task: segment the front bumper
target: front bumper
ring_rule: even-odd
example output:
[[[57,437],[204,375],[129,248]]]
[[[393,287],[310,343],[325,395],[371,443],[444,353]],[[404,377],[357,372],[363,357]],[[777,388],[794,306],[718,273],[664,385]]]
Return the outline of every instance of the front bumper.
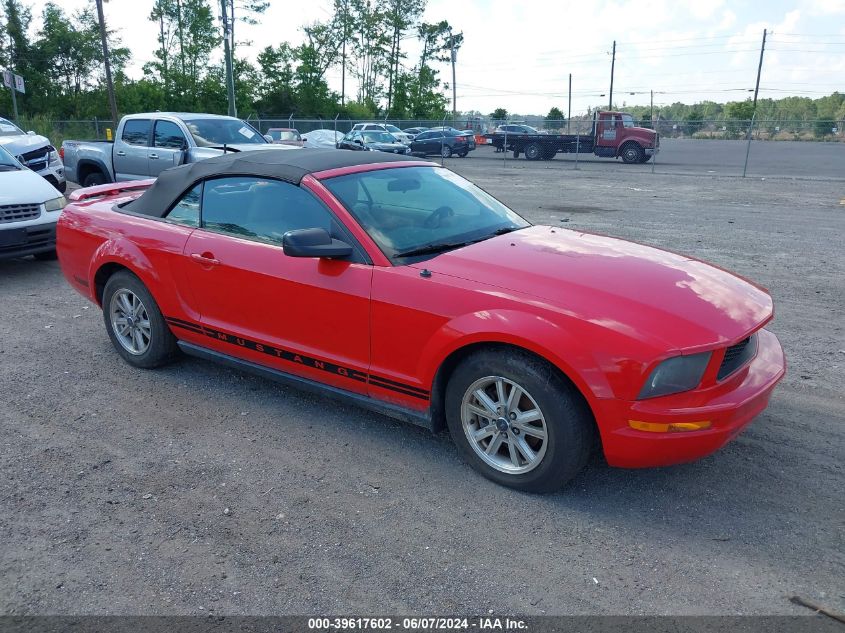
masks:
[[[35,172],[43,177],[62,193],[64,193],[66,189],[66,182],[65,169],[63,163],[59,160],[57,161],[53,161],[44,168]]]
[[[697,391],[637,401],[601,400],[596,411],[604,452],[608,463],[613,466],[631,468],[664,466],[697,460],[714,452],[736,437],[752,420],[766,408],[775,385],[785,374],[786,365],[784,353],[776,336],[763,328],[758,333],[758,350],[751,362],[717,386],[703,392]],[[652,432],[636,430],[628,425],[631,420],[658,423],[710,422],[711,426],[705,430],[680,432]]]
[[[50,251],[56,248],[56,222],[37,224],[19,228],[0,228],[0,260],[26,256]]]

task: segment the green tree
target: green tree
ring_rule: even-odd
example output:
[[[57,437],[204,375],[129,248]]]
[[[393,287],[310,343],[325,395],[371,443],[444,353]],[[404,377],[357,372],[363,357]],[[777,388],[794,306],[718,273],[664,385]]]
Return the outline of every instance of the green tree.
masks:
[[[497,108],[490,114],[490,118],[496,121],[504,121],[509,118],[509,114],[507,110],[503,108]]]
[[[563,113],[558,107],[551,107],[545,118],[546,126],[547,129],[560,129],[565,123],[565,118]]]
[[[401,50],[401,43],[407,31],[414,27],[425,9],[426,0],[387,0],[387,7],[385,13],[385,22],[390,31],[391,40],[388,56],[388,74],[387,113],[392,112],[394,89],[394,85],[400,73],[400,61],[406,57]]]
[[[154,53],[156,60],[145,65],[144,70],[162,84],[166,108],[194,110],[202,103],[200,86],[208,74],[215,77],[220,75],[211,69],[210,57],[221,42],[221,36],[215,23],[214,14],[207,0],[155,0],[149,19],[158,23],[159,29],[158,41],[159,47]],[[208,86],[203,86],[202,94],[211,94]]]

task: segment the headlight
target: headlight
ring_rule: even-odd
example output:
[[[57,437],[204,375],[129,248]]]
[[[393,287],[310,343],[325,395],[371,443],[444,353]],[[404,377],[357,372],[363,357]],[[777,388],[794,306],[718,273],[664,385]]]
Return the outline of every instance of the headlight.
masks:
[[[642,399],[677,393],[693,389],[699,384],[711,357],[711,352],[705,352],[696,354],[674,357],[663,361],[653,370],[637,398]]]
[[[59,159],[59,155],[57,151],[54,150],[49,153],[49,160],[50,162],[54,162],[58,160]]]
[[[51,200],[49,200],[44,203],[45,207],[45,211],[49,212],[54,211],[59,211],[63,209],[66,205],[66,200],[64,196],[59,197]]]

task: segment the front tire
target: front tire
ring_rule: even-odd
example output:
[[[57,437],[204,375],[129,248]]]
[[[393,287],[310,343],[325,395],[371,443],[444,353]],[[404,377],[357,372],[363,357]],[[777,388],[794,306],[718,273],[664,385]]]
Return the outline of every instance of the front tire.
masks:
[[[632,142],[624,146],[620,154],[624,163],[629,164],[641,163],[645,153],[642,147],[638,143]]]
[[[450,146],[446,145],[444,145],[441,149],[440,155],[444,158],[450,158],[452,155],[452,151]]]
[[[446,417],[451,436],[473,468],[489,479],[506,486],[527,492],[546,493],[558,490],[583,468],[589,457],[593,440],[594,428],[591,414],[578,393],[546,361],[518,351],[491,351],[478,352],[467,358],[456,368],[447,385],[445,403]]]
[[[105,286],[102,300],[104,320],[107,332],[116,350],[126,362],[133,366],[141,368],[154,368],[165,364],[173,359],[177,352],[176,340],[166,323],[160,310],[152,296],[138,277],[127,271],[121,271],[110,277]]]

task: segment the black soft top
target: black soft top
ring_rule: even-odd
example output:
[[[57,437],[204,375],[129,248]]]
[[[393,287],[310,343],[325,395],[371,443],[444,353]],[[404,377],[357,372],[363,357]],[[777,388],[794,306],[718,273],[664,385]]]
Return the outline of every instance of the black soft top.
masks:
[[[161,218],[184,193],[198,182],[210,177],[225,176],[254,176],[271,178],[285,181],[298,185],[304,176],[310,173],[332,169],[365,164],[414,161],[418,159],[403,155],[397,155],[381,152],[365,152],[330,149],[272,149],[229,153],[162,171],[154,184],[135,200],[125,205],[123,209],[136,213]]]

